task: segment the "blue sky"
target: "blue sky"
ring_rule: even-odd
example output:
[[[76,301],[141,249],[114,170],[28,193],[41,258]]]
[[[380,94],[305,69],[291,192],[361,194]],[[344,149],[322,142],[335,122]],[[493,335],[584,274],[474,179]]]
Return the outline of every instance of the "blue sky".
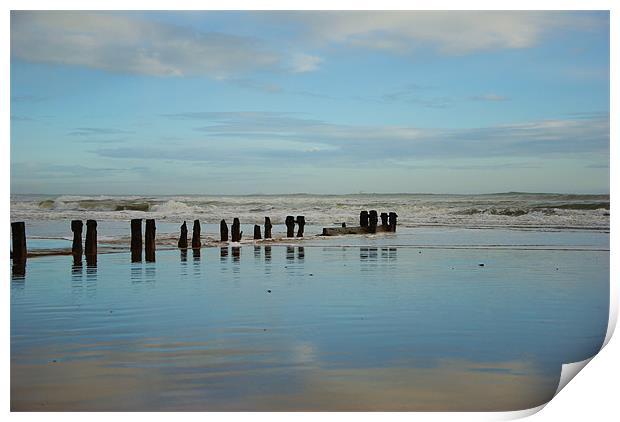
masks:
[[[11,193],[127,194],[202,194],[407,192],[480,193],[511,191],[609,193],[609,14],[603,12],[174,12],[11,12]]]

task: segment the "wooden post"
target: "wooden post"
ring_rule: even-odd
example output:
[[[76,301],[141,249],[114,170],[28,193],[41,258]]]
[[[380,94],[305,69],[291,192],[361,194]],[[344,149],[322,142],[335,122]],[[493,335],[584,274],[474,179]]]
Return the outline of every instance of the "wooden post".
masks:
[[[270,217],[265,217],[264,231],[264,235],[265,239],[272,238],[272,224],[270,220]]]
[[[192,245],[192,249],[197,249],[201,247],[201,228],[200,223],[198,219],[196,219],[193,224]]]
[[[368,227],[369,222],[369,218],[368,211],[361,211],[360,214],[360,227]]]
[[[11,222],[12,234],[13,253],[12,256],[14,265],[25,263],[27,258],[27,249],[25,229],[25,222],[16,222],[12,223]]]
[[[304,231],[305,221],[305,217],[303,216],[297,216],[297,218],[296,223],[298,224],[298,228],[297,237],[303,237]]]
[[[87,220],[86,222],[87,230],[86,228],[85,247],[85,256],[93,256],[97,254],[97,222],[94,220]]]
[[[285,220],[285,224],[287,228],[287,237],[294,237],[294,232],[295,220],[293,216],[287,216]]]
[[[389,215],[389,225],[392,232],[394,232],[396,231],[397,219],[397,214],[394,212],[390,212]]]
[[[388,214],[384,212],[383,211],[380,215],[381,221],[381,225],[384,226],[388,226]]]
[[[187,237],[188,232],[187,228],[186,221],[184,221],[180,228],[181,232],[180,237],[178,243],[178,248],[182,249],[186,249],[188,246],[188,235]]]
[[[342,228],[346,228],[346,222],[342,222],[341,226]]]
[[[147,262],[155,262],[155,248],[156,250],[155,241],[156,227],[154,219],[147,219],[145,227],[145,258]]]
[[[261,239],[261,230],[260,225],[254,225],[254,239],[257,240]]]
[[[83,253],[82,236],[83,226],[83,222],[80,220],[71,220],[71,229],[73,233],[72,253],[77,262],[81,262],[81,257]]]
[[[132,262],[140,262],[142,259],[142,219],[132,219],[130,224],[131,226],[131,241],[130,245],[132,260]]]
[[[223,218],[220,223],[220,231],[221,241],[223,242],[228,241],[228,235],[229,237],[228,231],[228,227],[226,222]]]
[[[369,229],[369,233],[376,233],[377,229],[378,219],[377,211],[372,209],[369,213],[369,223],[368,225]]]
[[[240,242],[241,238],[240,226],[240,222],[238,218],[233,218],[233,223],[231,227],[231,238],[232,242]]]

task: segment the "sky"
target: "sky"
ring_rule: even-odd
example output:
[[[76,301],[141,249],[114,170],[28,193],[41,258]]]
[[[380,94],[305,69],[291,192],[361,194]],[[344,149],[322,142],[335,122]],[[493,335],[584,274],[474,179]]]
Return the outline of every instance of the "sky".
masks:
[[[481,11],[313,12],[122,12],[12,11],[11,16],[11,193],[16,194],[132,194],[373,193],[481,193],[508,192],[609,193],[609,12]]]

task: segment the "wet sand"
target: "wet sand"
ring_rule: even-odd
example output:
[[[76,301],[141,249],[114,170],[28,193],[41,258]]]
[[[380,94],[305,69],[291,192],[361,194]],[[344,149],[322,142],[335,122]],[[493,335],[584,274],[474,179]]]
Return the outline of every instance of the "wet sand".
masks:
[[[49,256],[28,260],[25,276],[14,275],[11,282],[11,410],[516,410],[535,406],[550,400],[558,384],[561,364],[584,359],[598,352],[606,331],[609,297],[608,234],[556,234],[461,231],[441,234],[417,231],[414,245],[406,232],[391,236],[341,239],[311,239],[287,245],[267,244],[202,248],[199,252],[160,249],[155,263],[131,263],[129,252],[101,254],[95,265],[74,266],[69,256]]]

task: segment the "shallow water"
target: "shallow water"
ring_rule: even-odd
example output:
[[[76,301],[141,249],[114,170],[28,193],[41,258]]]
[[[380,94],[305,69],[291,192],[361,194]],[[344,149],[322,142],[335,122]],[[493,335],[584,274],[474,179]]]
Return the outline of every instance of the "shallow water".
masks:
[[[28,260],[25,276],[13,276],[11,284],[11,406],[13,410],[513,410],[532,407],[550,400],[558,384],[561,364],[589,358],[599,350],[606,332],[609,300],[609,234],[600,233],[551,233],[492,230],[406,231],[394,235],[307,240],[295,245],[265,245],[201,249],[200,254],[158,250],[156,263],[130,263],[129,252],[100,255],[95,266],[73,267],[71,257],[44,257]]]

